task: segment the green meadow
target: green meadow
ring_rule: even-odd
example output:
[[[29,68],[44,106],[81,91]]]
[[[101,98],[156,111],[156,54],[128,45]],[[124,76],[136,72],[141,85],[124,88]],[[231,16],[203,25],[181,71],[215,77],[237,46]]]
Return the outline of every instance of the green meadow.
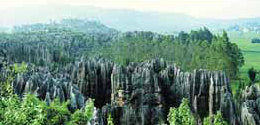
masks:
[[[260,33],[254,33],[250,32],[246,33],[236,32],[229,32],[230,41],[237,44],[240,49],[242,50],[244,57],[245,63],[243,67],[241,67],[240,72],[240,80],[246,83],[246,84],[249,83],[249,79],[247,73],[248,69],[253,67],[255,69],[259,72],[260,72],[260,44],[258,43],[251,43],[251,40],[254,38],[259,38],[260,40]],[[238,87],[239,80],[235,81],[232,81],[231,87],[232,87],[233,92],[234,94]],[[258,82],[260,78],[258,75]]]
[[[258,70],[260,70],[260,44],[258,43],[251,43],[251,40],[254,38],[259,38],[260,40],[260,33],[245,33],[233,32],[229,32],[230,40],[232,42],[236,43],[243,52],[243,53],[245,60],[245,64],[241,69],[241,71],[242,73],[247,72],[248,69],[252,67],[253,67]]]

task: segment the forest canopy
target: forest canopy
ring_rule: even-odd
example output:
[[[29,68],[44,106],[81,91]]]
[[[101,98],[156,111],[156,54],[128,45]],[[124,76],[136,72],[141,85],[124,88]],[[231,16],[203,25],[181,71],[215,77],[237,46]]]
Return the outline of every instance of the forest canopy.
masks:
[[[140,62],[156,58],[162,58],[166,60],[170,63],[174,63],[181,67],[184,70],[189,71],[195,69],[224,70],[230,77],[234,78],[236,77],[240,67],[244,64],[244,59],[241,51],[235,43],[231,43],[226,32],[224,30],[222,35],[214,35],[205,27],[195,31],[191,31],[190,33],[182,32],[175,36],[173,35],[166,35],[150,32],[141,31],[129,32],[120,32],[105,26],[99,23],[82,20],[72,19],[68,19],[54,24],[38,24],[16,27],[14,31],[10,34],[4,33],[0,33],[0,49],[9,51],[7,56],[10,61],[15,62],[30,62],[39,65],[46,65],[50,66],[54,65],[64,65],[79,59],[84,56],[85,58],[97,56],[102,56],[120,64],[125,65],[131,62]],[[92,27],[85,28],[90,25]]]
[[[196,69],[223,70],[227,72],[230,77],[235,78],[238,72],[240,67],[244,64],[244,59],[241,51],[236,44],[230,42],[226,32],[224,30],[222,35],[213,35],[206,27],[197,31],[191,31],[190,33],[180,32],[177,36],[169,35],[162,35],[156,34],[149,32],[131,32],[125,33],[124,32],[125,36],[121,37],[118,41],[111,44],[103,47],[101,50],[97,51],[101,55],[109,58],[116,62],[120,63],[124,65],[130,62],[140,62],[151,59],[156,58],[162,58],[166,60],[171,63],[175,63],[183,69],[189,71]]]
[[[226,106],[233,106],[232,98],[230,93],[228,78],[234,79],[238,77],[240,68],[244,63],[244,57],[237,45],[230,42],[228,35],[225,30],[219,34],[213,34],[205,27],[198,30],[193,30],[188,33],[183,31],[176,34],[162,34],[146,31],[122,32],[113,29],[99,23],[83,20],[64,20],[58,23],[25,25],[16,27],[9,33],[0,33],[0,70],[3,75],[1,79],[3,83],[1,87],[5,91],[0,94],[8,97],[4,93],[9,93],[12,97],[10,101],[6,98],[2,98],[0,108],[4,109],[8,109],[6,113],[3,109],[0,112],[0,117],[5,125],[12,119],[19,124],[38,123],[43,124],[50,119],[51,124],[86,124],[92,117],[94,105],[98,110],[98,114],[102,113],[102,116],[96,115],[99,117],[105,118],[104,123],[113,124],[119,124],[121,118],[132,123],[143,122],[144,121],[150,124],[158,122],[162,123],[167,120],[166,116],[168,113],[168,122],[172,124],[194,124],[198,117],[202,118],[209,116],[204,123],[209,124],[226,120],[230,123],[236,120],[236,118],[230,117],[226,117],[225,110],[230,111]],[[224,94],[226,95],[220,99],[230,104],[223,103],[215,104],[224,109],[215,109],[221,111],[223,118],[219,113],[213,116],[215,110],[211,103],[207,102],[210,98],[212,103]],[[139,107],[130,110],[120,109],[120,111],[127,111],[124,117],[118,115],[122,113],[114,107],[126,108],[133,107]],[[25,116],[23,120],[13,115],[12,111]],[[12,77],[8,78],[8,66],[10,66]],[[142,113],[147,113],[147,115],[141,114],[135,114],[139,109],[143,109]],[[205,103],[204,105],[207,109],[196,105],[201,102]],[[139,119],[138,117],[149,116],[148,120]],[[195,107],[200,108],[199,112],[193,111]],[[86,98],[92,98],[95,100],[87,102]],[[30,102],[34,102],[30,107],[26,107]],[[190,100],[183,100],[181,105],[181,98],[186,98]],[[40,110],[31,110],[38,106]],[[137,120],[129,120],[128,115],[132,118]],[[224,91],[215,87],[223,87]],[[54,100],[57,96],[60,100]],[[60,115],[56,118],[55,113]],[[180,108],[170,108],[178,106]],[[233,111],[231,115],[236,115]]]

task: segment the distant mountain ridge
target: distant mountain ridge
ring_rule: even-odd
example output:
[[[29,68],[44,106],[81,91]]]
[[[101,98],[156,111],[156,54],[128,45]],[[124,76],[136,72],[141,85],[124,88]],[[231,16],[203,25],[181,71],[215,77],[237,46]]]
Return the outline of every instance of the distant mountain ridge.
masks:
[[[137,30],[146,31],[150,31],[164,33],[172,33],[182,31],[189,31],[192,29],[197,29],[205,26],[212,30],[218,30],[227,29],[233,26],[238,26],[242,27],[248,24],[260,24],[260,18],[242,19],[227,20],[213,19],[207,19],[197,18],[187,15],[175,13],[149,12],[144,12],[132,10],[120,9],[106,9],[97,7],[89,6],[81,6],[59,5],[52,6],[46,5],[43,6],[20,7],[12,8],[8,9],[10,10],[5,10],[5,14],[0,15],[0,26],[7,26],[14,25],[29,24],[43,22],[47,22],[51,20],[60,20],[66,18],[73,18],[86,19],[94,20],[100,22],[109,27],[114,28],[121,31],[133,31]]]
[[[49,30],[56,30],[54,31],[62,30],[62,31],[64,30],[80,32],[91,34],[98,34],[117,33],[118,31],[112,28],[110,28],[106,26],[100,22],[88,20],[74,19],[62,19],[62,20],[46,23],[39,23],[26,25],[22,25],[14,26],[12,31],[17,32],[49,32]]]

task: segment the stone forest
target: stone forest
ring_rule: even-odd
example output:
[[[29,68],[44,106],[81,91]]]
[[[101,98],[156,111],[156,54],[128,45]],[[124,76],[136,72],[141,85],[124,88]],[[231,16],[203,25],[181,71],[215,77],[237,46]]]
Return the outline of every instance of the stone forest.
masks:
[[[174,35],[163,34],[142,31],[122,32],[94,21],[71,19],[66,19],[59,22],[25,25],[13,27],[12,32],[1,32],[0,37],[0,88],[1,92],[0,109],[0,125],[60,125],[64,124],[71,125],[168,125],[260,125],[260,87],[257,81],[257,72],[253,69],[248,71],[251,81],[240,81],[239,85],[240,89],[235,91],[231,85],[239,76],[239,69],[244,63],[243,54],[236,44],[231,42],[226,31],[216,34],[211,33],[206,27],[188,32],[180,32]]]

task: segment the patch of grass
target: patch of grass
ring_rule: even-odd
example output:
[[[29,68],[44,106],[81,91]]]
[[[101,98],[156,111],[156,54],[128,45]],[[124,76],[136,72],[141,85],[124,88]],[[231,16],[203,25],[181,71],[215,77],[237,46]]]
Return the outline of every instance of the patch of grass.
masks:
[[[251,40],[254,38],[260,38],[260,34],[251,32],[247,33],[235,32],[228,32],[229,37],[231,42],[232,42],[236,43],[239,47],[241,49],[244,51],[260,51],[260,44],[258,43],[251,43]]]
[[[235,94],[238,89],[239,83],[243,82],[246,86],[250,81],[247,73],[249,68],[253,67],[258,71],[260,71],[260,44],[254,43],[256,44],[251,43],[251,40],[254,38],[260,38],[260,34],[256,33],[248,32],[250,33],[233,32],[229,32],[230,41],[237,44],[238,46],[242,51],[244,56],[245,62],[244,66],[242,67],[241,67],[239,76],[240,80],[235,80],[231,81],[231,86],[233,94]],[[259,78],[260,76],[258,74],[257,80],[259,80],[260,78]]]
[[[252,67],[257,70],[260,71],[260,51],[258,52],[243,52],[244,57],[245,61],[245,65],[241,68],[241,72],[243,73],[246,72],[247,74],[247,70]]]
[[[260,70],[260,44],[256,43],[251,43],[251,40],[254,38],[260,38],[260,34],[256,33],[247,33],[233,32],[229,32],[230,41],[237,44],[238,46],[243,52],[244,57],[245,61],[245,65],[241,68],[241,73],[246,73],[249,68],[253,67],[257,70]]]

